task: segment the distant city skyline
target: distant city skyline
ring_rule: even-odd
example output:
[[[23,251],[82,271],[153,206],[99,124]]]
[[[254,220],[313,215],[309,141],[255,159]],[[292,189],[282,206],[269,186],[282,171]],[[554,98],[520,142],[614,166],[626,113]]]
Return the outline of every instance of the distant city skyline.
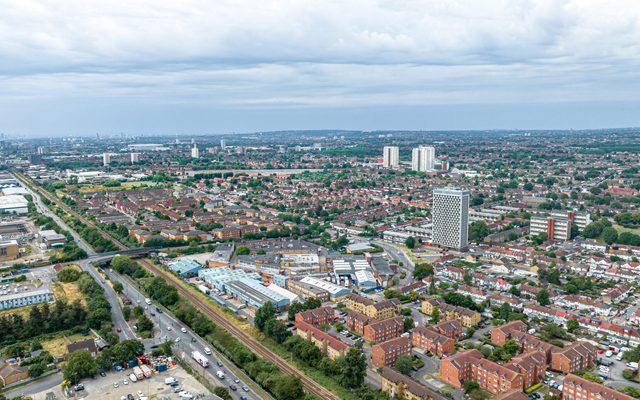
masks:
[[[581,129],[640,127],[640,2],[623,0],[612,3],[579,0],[514,2],[492,0],[389,2],[382,1],[322,2],[311,6],[305,2],[284,3],[280,1],[158,2],[105,3],[91,0],[77,4],[41,0],[32,2],[4,1],[0,22],[0,132],[14,136],[123,134],[191,134],[320,129],[385,130]]]

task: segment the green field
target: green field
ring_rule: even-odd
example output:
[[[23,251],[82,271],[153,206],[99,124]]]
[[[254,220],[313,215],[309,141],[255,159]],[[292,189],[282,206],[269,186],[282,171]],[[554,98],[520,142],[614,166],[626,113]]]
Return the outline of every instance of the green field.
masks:
[[[614,229],[619,232],[618,233],[628,232],[640,235],[640,228],[627,228],[620,225],[615,224],[614,226],[613,224]]]

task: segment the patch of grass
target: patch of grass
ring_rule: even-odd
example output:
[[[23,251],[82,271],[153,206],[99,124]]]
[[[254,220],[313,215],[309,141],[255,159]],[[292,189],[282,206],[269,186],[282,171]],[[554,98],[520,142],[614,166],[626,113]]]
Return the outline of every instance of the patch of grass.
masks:
[[[62,335],[53,337],[49,339],[45,340],[41,342],[44,350],[47,351],[55,357],[59,357],[65,355],[67,350],[67,345],[91,338],[95,338],[91,332],[86,337],[81,334],[77,334],[66,336]]]
[[[86,305],[86,299],[80,291],[78,287],[75,283],[69,283],[55,282],[51,284],[51,288],[55,299],[63,299],[72,304],[75,300],[79,300],[83,306]]]
[[[614,224],[613,227],[619,234],[625,232],[629,232],[631,233],[640,235],[640,228],[628,228],[620,225]]]
[[[29,315],[30,311],[33,306],[24,306],[26,307],[21,307],[12,309],[4,310],[0,311],[0,316],[19,315],[26,319]]]

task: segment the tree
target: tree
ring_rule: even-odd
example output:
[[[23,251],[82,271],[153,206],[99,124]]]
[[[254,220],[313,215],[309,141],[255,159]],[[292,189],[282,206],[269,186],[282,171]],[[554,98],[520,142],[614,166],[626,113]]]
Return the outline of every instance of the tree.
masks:
[[[248,255],[250,254],[250,250],[249,247],[243,246],[239,246],[236,251],[236,254],[239,255]]]
[[[80,275],[80,271],[79,271],[73,267],[65,267],[65,268],[61,270],[58,274],[58,278],[60,281],[65,283],[77,281]]]
[[[440,313],[439,309],[434,307],[431,313],[430,318],[431,316],[431,321],[435,324],[439,322],[440,320]]]
[[[340,357],[336,360],[338,380],[341,385],[347,388],[357,388],[362,386],[366,374],[367,366],[364,353],[357,347],[351,347],[345,356]]]
[[[399,372],[405,375],[410,375],[412,368],[412,358],[406,355],[402,355],[398,357],[394,366]]]
[[[616,242],[618,238],[618,235],[617,231],[613,228],[611,227],[607,227],[603,229],[602,234],[602,238],[606,243],[610,245]]]
[[[93,358],[88,350],[78,350],[69,354],[66,359],[66,362],[63,368],[63,377],[72,384],[76,384],[83,378],[95,375],[98,371],[98,366],[96,360]]]
[[[141,316],[137,318],[136,323],[138,333],[139,332],[151,332],[153,329],[154,325],[152,321],[148,318],[146,314],[142,314]]]
[[[272,390],[275,398],[279,400],[294,400],[303,399],[305,395],[302,384],[299,378],[291,375],[280,375],[277,380]]]
[[[546,306],[550,304],[549,292],[545,289],[542,289],[536,296],[537,301],[539,305],[544,306]]]
[[[472,275],[468,272],[463,276],[463,280],[466,285],[471,285],[473,281],[473,279]]]
[[[405,245],[410,249],[414,249],[416,245],[416,240],[413,236],[409,236],[405,241]]]
[[[479,389],[479,387],[480,387],[478,383],[472,380],[466,380],[465,382],[464,380],[463,388],[465,393],[468,394],[473,391]]]
[[[415,266],[413,273],[413,278],[417,280],[421,280],[429,276],[433,276],[434,275],[434,271],[432,265],[425,263],[420,263]]]
[[[256,313],[254,319],[254,324],[260,331],[264,332],[267,322],[271,319],[275,319],[275,315],[276,311],[275,306],[270,302],[266,302]]]
[[[571,333],[572,333],[579,328],[579,323],[577,319],[572,319],[567,322],[567,330]]]
[[[489,235],[490,231],[488,226],[485,221],[481,220],[476,221],[469,225],[469,240],[476,242],[482,241],[485,237]]]
[[[226,387],[216,386],[213,392],[213,393],[224,400],[232,400],[232,397]]]
[[[406,332],[414,328],[414,322],[413,318],[409,317],[405,317],[404,320],[404,331]]]
[[[124,288],[122,284],[123,283],[118,282],[114,282],[113,285],[113,289],[117,294],[122,293],[122,292]]]

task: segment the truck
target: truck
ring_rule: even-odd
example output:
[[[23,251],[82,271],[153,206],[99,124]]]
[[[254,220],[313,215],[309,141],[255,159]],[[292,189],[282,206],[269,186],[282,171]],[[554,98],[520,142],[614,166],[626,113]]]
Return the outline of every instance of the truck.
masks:
[[[147,365],[143,364],[140,367],[143,373],[146,378],[150,378],[152,375],[152,370]]]
[[[209,364],[209,360],[203,355],[198,351],[193,351],[191,355],[194,360],[203,367],[207,368]]]
[[[210,290],[207,286],[200,284],[197,287],[198,289],[206,295],[208,295],[210,294]]]
[[[225,376],[224,372],[223,372],[219,370],[216,372],[216,376],[220,379],[224,379],[225,377]]]
[[[138,380],[140,380],[144,379],[144,374],[141,368],[137,366],[133,368],[133,372]]]

